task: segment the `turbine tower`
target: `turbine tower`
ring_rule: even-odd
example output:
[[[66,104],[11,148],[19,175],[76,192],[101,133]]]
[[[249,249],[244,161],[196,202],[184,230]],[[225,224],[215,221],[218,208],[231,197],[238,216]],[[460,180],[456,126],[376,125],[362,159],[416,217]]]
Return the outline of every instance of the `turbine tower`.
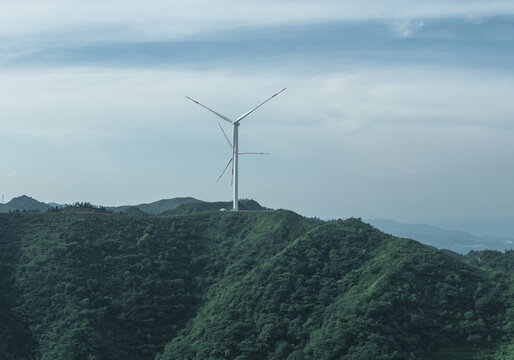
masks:
[[[225,168],[218,179],[219,181],[230,164],[232,163],[232,176],[233,198],[233,211],[238,211],[238,155],[243,154],[267,154],[265,153],[240,153],[238,147],[238,129],[241,121],[257,109],[278,95],[287,89],[286,87],[254,108],[248,111],[234,120],[222,115],[193,99],[187,96],[185,97],[197,104],[224,120],[232,124],[232,143],[219,123],[218,123],[228,143],[232,150],[232,156]]]

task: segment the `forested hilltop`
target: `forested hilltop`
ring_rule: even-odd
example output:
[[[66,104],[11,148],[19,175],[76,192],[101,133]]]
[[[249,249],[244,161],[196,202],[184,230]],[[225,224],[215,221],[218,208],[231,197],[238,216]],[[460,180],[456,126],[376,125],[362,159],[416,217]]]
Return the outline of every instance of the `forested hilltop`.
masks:
[[[461,262],[442,252],[410,240],[400,239],[383,233],[357,219],[329,222],[308,219],[288,211],[209,212],[176,216],[136,216],[107,213],[93,209],[69,209],[57,212],[0,214],[0,359],[7,359],[317,359],[514,359],[514,276],[507,273],[486,271]]]

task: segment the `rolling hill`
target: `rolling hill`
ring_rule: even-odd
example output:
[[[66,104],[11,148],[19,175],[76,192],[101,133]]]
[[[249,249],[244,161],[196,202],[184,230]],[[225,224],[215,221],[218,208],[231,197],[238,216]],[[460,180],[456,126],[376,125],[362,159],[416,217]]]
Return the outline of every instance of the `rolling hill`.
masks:
[[[144,214],[149,214],[153,215],[177,208],[179,206],[186,204],[204,203],[203,201],[190,197],[177,197],[175,198],[159,200],[151,203],[147,203],[136,205],[126,205],[111,207],[106,207],[107,210],[117,213]],[[61,209],[69,205],[58,204],[52,202],[47,204],[25,195],[14,198],[6,204],[0,204],[0,212],[25,211],[46,211],[52,208],[57,208]]]
[[[170,216],[135,216],[107,213],[99,209],[85,208],[43,213],[0,213],[0,359],[265,359],[513,359],[514,352],[514,279],[511,274],[485,271],[462,262],[436,249],[383,233],[358,219],[328,222],[305,218],[288,211],[209,212]]]
[[[409,238],[440,249],[447,249],[462,254],[472,251],[489,250],[509,250],[514,249],[514,238],[493,236],[477,236],[462,231],[448,230],[425,224],[407,224],[385,219],[366,219],[365,221],[385,232],[400,237]],[[169,199],[164,199],[153,202],[136,205],[128,205],[109,207],[105,207],[108,211],[132,215],[181,215],[207,211],[232,210],[232,203],[228,201],[207,202],[190,197],[177,197]],[[70,205],[65,205],[54,203],[45,204],[25,195],[13,199],[5,205],[0,204],[0,212],[21,211],[43,211],[61,209]],[[253,199],[240,199],[240,206],[242,210],[271,210],[262,206]]]

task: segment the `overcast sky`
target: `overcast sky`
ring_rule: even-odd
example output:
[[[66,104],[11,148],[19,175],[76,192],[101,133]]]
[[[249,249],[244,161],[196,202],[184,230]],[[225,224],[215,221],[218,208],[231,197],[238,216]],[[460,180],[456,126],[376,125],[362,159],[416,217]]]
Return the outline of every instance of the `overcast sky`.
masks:
[[[209,201],[231,199],[230,176],[216,182],[231,153],[216,123],[218,118],[184,98],[188,95],[230,117],[237,117],[284,87],[289,89],[244,120],[240,128],[240,151],[267,151],[270,156],[244,156],[240,164],[240,197],[255,199],[266,206],[291,209],[305,215],[331,219],[340,217],[387,218],[405,222],[421,222],[472,230],[472,224],[500,223],[514,232],[514,3],[510,1],[487,1],[435,0],[422,4],[412,1],[287,1],[104,1],[0,1],[0,191],[6,199],[25,194],[42,201],[65,203],[84,201],[106,205],[135,204],[180,196],[190,196]]]

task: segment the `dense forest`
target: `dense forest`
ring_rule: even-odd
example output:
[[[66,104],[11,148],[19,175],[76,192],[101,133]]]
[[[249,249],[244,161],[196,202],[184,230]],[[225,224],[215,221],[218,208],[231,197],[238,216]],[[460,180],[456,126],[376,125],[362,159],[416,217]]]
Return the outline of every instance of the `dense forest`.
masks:
[[[288,211],[209,212],[169,216],[144,216],[112,213],[89,207],[73,207],[55,212],[0,214],[0,359],[156,359],[384,359],[482,359],[505,360],[514,358],[514,276],[506,272],[484,270],[465,263],[445,253],[410,240],[397,238],[383,233],[357,219],[328,222],[305,218]]]
[[[464,255],[458,254],[450,251],[444,250],[445,252],[454,257],[469,264],[491,270],[514,273],[514,250],[507,250],[503,252],[493,250],[471,251]]]

